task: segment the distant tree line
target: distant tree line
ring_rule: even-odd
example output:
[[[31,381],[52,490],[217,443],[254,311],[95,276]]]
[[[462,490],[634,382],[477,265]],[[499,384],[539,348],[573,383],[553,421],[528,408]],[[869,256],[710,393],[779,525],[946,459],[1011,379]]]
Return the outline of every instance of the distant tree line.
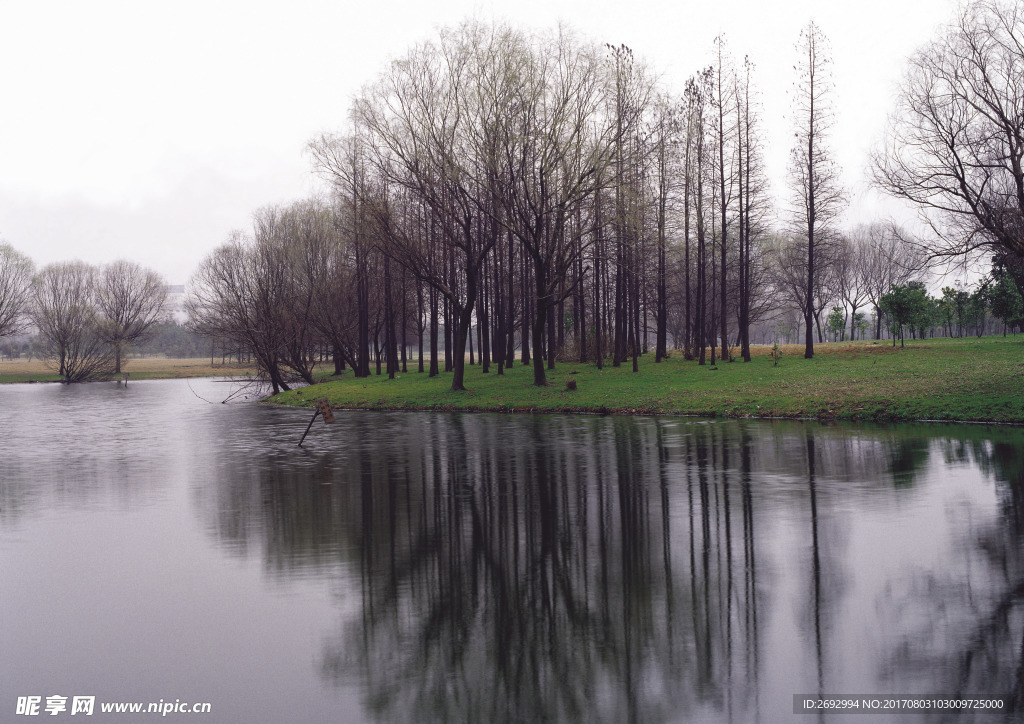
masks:
[[[197,333],[186,324],[173,319],[167,319],[163,321],[159,321],[152,326],[146,336],[132,346],[132,352],[143,355],[161,355],[171,358],[200,358],[214,355],[222,358],[229,353],[237,359],[239,350],[230,348],[219,340],[209,338]]]
[[[1009,330],[1015,333],[1024,329],[1024,301],[1012,276],[996,265],[991,275],[969,290],[962,287],[943,287],[940,297],[931,296],[923,283],[916,281],[903,285],[894,285],[881,299],[880,307],[892,334],[893,345],[898,337],[902,345],[908,333],[913,339],[934,336],[962,337],[972,334],[979,336],[1001,330],[1004,337]]]

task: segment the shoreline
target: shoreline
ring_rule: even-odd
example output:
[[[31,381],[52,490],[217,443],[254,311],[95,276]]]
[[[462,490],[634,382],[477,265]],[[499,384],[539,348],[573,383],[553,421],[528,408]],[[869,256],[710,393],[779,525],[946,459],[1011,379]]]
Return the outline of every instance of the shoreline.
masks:
[[[962,419],[942,419],[907,417],[881,417],[873,418],[837,415],[829,416],[765,415],[702,413],[628,408],[610,409],[558,408],[511,408],[468,406],[464,407],[448,406],[425,406],[421,407],[340,405],[332,404],[332,411],[337,412],[362,411],[380,413],[417,413],[424,412],[515,415],[564,415],[606,417],[611,416],[634,417],[675,417],[714,421],[752,420],[757,421],[801,421],[823,423],[857,423],[890,424],[916,423],[946,425],[970,425],[1024,428],[1024,420]],[[259,401],[266,404],[312,409],[316,405],[314,400],[305,401],[301,404],[282,403],[272,396]]]
[[[633,374],[629,360],[617,368],[609,364],[599,371],[594,363],[559,362],[555,371],[547,370],[548,386],[533,386],[533,369],[518,360],[499,377],[494,368],[484,375],[479,364],[466,367],[467,392],[450,392],[451,371],[432,378],[416,371],[416,362],[392,381],[385,375],[355,378],[349,369],[343,375],[264,398],[267,404],[308,407],[324,396],[339,410],[465,412],[528,414],[674,416],[707,419],[738,419],[840,421],[883,423],[914,422],[1024,426],[1024,337],[960,339],[945,338],[910,341],[904,350],[883,340],[820,344],[812,361],[803,359],[798,345],[786,347],[780,363],[774,366],[767,346],[754,348],[751,363],[736,360],[703,367],[676,352],[659,364],[650,354],[640,357],[640,372]],[[130,357],[125,367],[129,381],[221,377],[243,382],[257,374],[254,368],[234,363],[209,365],[209,358]],[[39,360],[0,360],[0,384],[42,384],[63,382]],[[94,381],[120,383],[115,376]]]
[[[533,387],[532,369],[517,362],[500,377],[493,371],[484,375],[479,365],[466,367],[466,392],[450,392],[451,372],[432,377],[410,370],[389,381],[385,375],[356,378],[348,372],[327,382],[270,396],[269,404],[309,407],[325,396],[336,410],[361,409],[384,411],[418,411],[691,416],[709,419],[770,419],[830,421],[967,423],[1024,426],[1024,338],[989,338],[917,340],[893,349],[888,341],[820,344],[813,359],[805,360],[790,348],[775,367],[765,347],[756,351],[751,362],[721,362],[714,368],[683,360],[678,354],[656,364],[650,354],[640,359],[640,372],[632,373],[630,363],[598,370],[594,364],[560,362],[556,370],[548,372],[549,385]],[[577,381],[577,390],[568,389],[569,380]]]
[[[208,358],[130,357],[123,362],[121,371],[129,374],[129,381],[153,379],[171,379],[232,376],[253,376],[256,372],[256,367],[234,363],[216,363],[211,365]],[[0,384],[32,384],[63,383],[62,379],[47,361],[38,359],[27,360],[19,358],[12,360],[0,360]],[[90,380],[94,382],[120,382],[119,375],[114,375]]]

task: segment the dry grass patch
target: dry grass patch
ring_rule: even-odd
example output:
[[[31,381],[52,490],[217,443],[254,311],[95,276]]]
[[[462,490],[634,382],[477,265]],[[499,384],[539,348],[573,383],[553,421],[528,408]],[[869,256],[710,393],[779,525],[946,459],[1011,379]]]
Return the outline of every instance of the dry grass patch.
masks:
[[[242,376],[255,374],[255,368],[245,365],[217,363],[211,366],[208,359],[151,357],[130,358],[123,362],[123,371],[129,373],[132,378],[145,379],[228,376]],[[45,381],[58,379],[55,366],[45,360],[35,359],[19,359],[12,360],[0,360],[0,381],[5,382]]]

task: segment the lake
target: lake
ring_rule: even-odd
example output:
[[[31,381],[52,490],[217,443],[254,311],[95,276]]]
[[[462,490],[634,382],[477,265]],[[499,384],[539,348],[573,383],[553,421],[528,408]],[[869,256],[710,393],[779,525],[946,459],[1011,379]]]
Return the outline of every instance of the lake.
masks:
[[[651,722],[858,721],[859,715],[794,713],[795,698],[1000,700],[1001,709],[970,713],[889,711],[867,721],[1011,721],[1024,707],[1024,429],[926,424],[882,426],[678,418],[412,413],[337,412],[332,426],[317,420],[302,448],[296,447],[312,412],[247,402],[229,381],[174,380],[80,385],[6,385],[0,394],[0,721],[32,720],[17,713],[65,717],[92,698],[92,721],[312,722],[317,721],[447,722],[534,721]],[[169,712],[134,718],[100,709],[133,702]],[[209,704],[209,713],[190,713],[195,703]]]

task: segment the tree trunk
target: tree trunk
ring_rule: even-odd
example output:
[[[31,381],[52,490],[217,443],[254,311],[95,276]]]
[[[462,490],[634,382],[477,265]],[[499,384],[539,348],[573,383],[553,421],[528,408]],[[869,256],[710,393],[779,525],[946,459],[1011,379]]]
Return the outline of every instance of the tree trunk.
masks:
[[[436,290],[431,286],[429,295],[430,297],[430,318],[431,354],[428,377],[436,377],[439,373],[439,341],[438,339],[440,331],[439,326],[439,308]]]
[[[544,329],[548,314],[549,300],[546,294],[546,271],[541,259],[534,259],[534,266],[535,286],[536,292],[535,296],[536,310],[533,325],[533,337],[534,351],[533,355],[534,381],[535,386],[546,386],[545,357],[543,346],[544,336]]]

